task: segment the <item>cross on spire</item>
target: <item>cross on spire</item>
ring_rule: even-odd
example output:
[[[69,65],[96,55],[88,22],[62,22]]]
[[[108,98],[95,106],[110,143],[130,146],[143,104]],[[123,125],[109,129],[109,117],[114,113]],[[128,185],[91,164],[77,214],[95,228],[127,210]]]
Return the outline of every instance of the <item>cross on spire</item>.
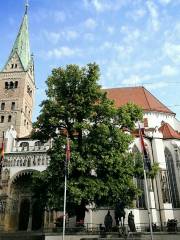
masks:
[[[27,14],[27,11],[29,6],[29,2],[30,1],[26,0],[25,9],[25,14]]]

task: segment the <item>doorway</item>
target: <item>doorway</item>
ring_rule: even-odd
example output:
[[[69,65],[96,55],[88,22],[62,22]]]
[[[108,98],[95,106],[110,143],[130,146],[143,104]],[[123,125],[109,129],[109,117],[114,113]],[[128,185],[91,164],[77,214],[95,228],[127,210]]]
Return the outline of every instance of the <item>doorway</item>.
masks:
[[[19,219],[18,230],[22,231],[26,231],[28,228],[29,219],[30,211],[30,200],[28,199],[23,199],[21,202],[20,206]]]

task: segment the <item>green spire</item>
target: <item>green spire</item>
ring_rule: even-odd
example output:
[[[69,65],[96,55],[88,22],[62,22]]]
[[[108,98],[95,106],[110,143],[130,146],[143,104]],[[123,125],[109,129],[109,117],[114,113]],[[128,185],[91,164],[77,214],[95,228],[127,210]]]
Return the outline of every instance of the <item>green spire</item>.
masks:
[[[8,63],[11,59],[15,53],[17,53],[21,62],[22,66],[23,66],[24,70],[27,70],[29,65],[31,62],[30,48],[29,39],[28,22],[28,14],[27,16],[28,5],[26,4],[25,12],[20,28],[16,39],[12,50],[7,62],[4,68],[5,69]]]

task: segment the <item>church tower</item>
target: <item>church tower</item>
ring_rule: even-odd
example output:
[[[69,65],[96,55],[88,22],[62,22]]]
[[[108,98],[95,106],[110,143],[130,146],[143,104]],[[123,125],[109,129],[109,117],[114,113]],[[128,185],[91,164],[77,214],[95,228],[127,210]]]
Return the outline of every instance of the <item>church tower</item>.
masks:
[[[32,113],[34,101],[35,87],[34,70],[33,57],[30,53],[29,35],[28,26],[28,5],[26,4],[25,12],[23,18],[20,28],[12,49],[9,57],[4,67],[0,73],[0,143],[2,140],[3,132],[5,132],[9,127],[13,126],[17,133],[17,137],[24,137],[29,135],[32,129]]]

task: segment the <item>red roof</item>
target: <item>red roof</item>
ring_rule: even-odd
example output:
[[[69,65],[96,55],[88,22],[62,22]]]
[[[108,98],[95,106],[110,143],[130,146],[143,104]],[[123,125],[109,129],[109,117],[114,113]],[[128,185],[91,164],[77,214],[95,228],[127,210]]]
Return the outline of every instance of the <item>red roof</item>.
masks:
[[[180,133],[179,133],[172,128],[168,123],[163,123],[163,124],[159,129],[159,131],[161,131],[163,135],[163,138],[166,139],[180,139]]]
[[[107,92],[107,97],[115,102],[115,107],[120,107],[128,103],[133,103],[138,105],[143,108],[144,111],[150,111],[163,112],[167,113],[174,114],[173,112],[162,103],[146,89],[143,87],[127,87],[123,88],[102,89]]]

